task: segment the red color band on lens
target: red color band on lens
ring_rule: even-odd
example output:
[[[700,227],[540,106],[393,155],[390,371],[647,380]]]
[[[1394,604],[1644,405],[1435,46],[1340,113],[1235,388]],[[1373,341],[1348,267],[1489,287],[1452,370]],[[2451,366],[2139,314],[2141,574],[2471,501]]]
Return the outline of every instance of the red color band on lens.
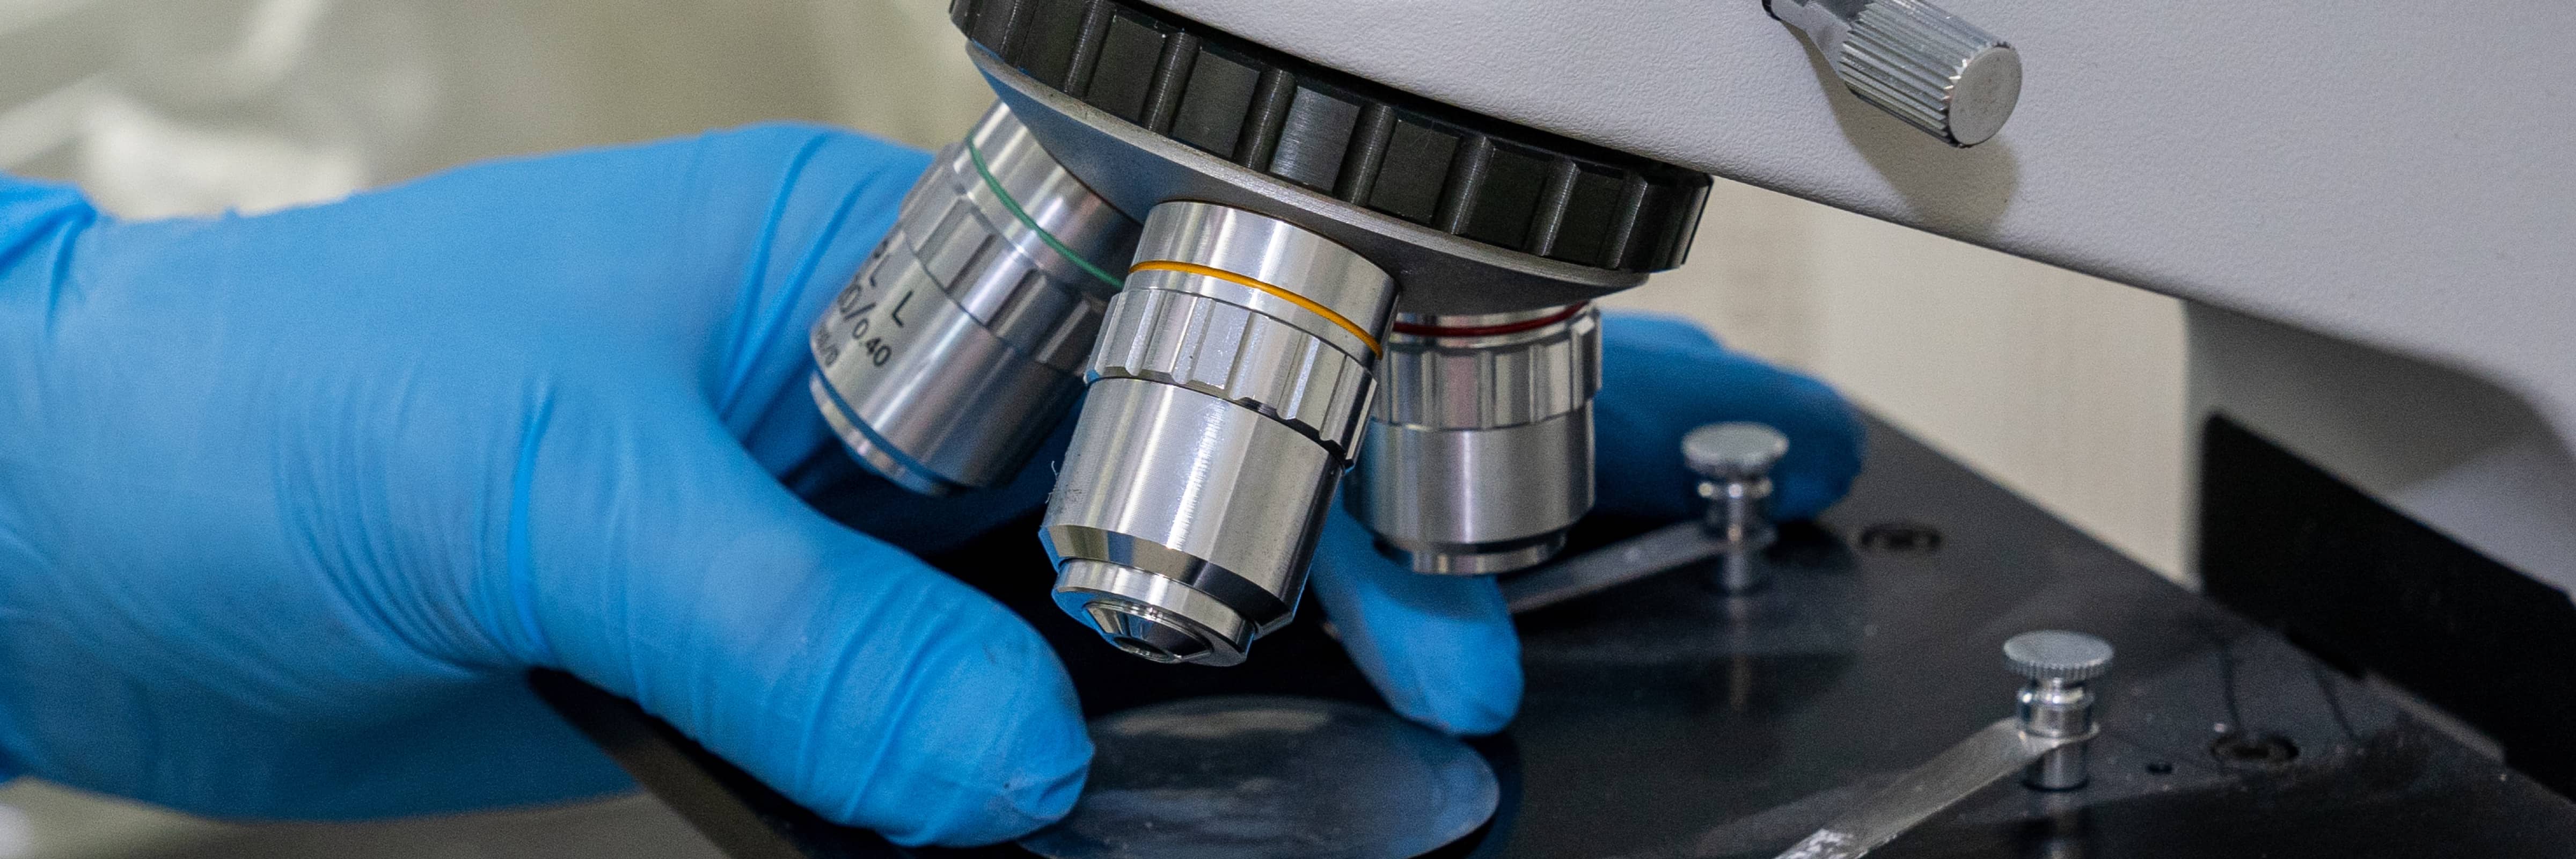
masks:
[[[1394,332],[1412,336],[1435,337],[1480,337],[1517,333],[1547,326],[1573,317],[1588,307],[1588,302],[1579,302],[1557,313],[1531,320],[1487,326],[1461,327],[1445,327],[1398,321],[1391,326]]]

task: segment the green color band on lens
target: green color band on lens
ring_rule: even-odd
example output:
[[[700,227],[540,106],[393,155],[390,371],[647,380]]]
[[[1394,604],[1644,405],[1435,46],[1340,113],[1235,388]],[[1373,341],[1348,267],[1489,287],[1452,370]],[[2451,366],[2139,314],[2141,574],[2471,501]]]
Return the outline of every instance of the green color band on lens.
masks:
[[[971,139],[964,142],[971,161],[987,186],[1017,219],[1032,230],[1053,250],[1073,262],[1082,269],[1114,289],[1123,287],[1123,281],[1107,272],[1071,250],[1036,222],[999,183],[987,166]]]

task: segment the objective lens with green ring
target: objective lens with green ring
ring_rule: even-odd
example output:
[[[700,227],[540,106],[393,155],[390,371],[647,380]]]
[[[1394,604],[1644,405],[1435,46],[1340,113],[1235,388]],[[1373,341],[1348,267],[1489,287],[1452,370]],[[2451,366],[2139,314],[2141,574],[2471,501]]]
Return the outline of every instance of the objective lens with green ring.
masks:
[[[1108,301],[1121,283],[1098,263],[1124,264],[1141,229],[1065,171],[1003,106],[996,104],[964,140],[947,148],[906,197],[896,224],[812,330],[811,393],[828,422],[854,455],[884,477],[917,493],[944,494],[996,485],[1014,476],[1070,409]]]

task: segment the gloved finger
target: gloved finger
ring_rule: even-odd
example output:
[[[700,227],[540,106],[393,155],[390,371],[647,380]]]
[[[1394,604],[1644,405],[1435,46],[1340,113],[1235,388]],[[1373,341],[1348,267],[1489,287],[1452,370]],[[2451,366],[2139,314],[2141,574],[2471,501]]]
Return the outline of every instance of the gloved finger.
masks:
[[[1378,555],[1368,530],[1337,503],[1326,520],[1311,573],[1312,594],[1324,605],[1351,657],[1399,714],[1452,734],[1477,735],[1499,731],[1517,711],[1523,691],[1518,639],[1494,577],[1416,574]]]
[[[688,362],[674,367],[627,367],[632,374],[685,373],[734,436],[774,475],[797,463],[830,437],[804,389],[809,326],[892,225],[902,198],[929,161],[926,153],[824,125],[768,123],[673,140],[474,165],[316,210],[266,219],[270,229],[287,235],[373,223],[394,231],[425,223],[456,225],[441,247],[470,247],[484,251],[471,261],[424,261],[461,277],[551,285],[519,296],[521,319],[558,323],[541,341],[598,352],[605,343],[652,342],[661,348],[630,351]],[[375,297],[376,302],[445,300],[439,295]],[[590,320],[587,328],[561,331],[559,320]],[[347,260],[323,259],[312,263],[346,266]]]
[[[515,218],[454,217],[486,234],[457,236],[460,245],[511,247],[510,271],[492,271],[490,278],[564,284],[539,298],[572,304],[569,308],[532,309],[527,317],[603,319],[596,331],[530,333],[525,341],[590,347],[601,336],[650,338],[682,347],[658,350],[696,362],[670,370],[688,374],[724,425],[765,469],[786,479],[798,494],[910,550],[932,551],[1022,513],[1043,499],[1047,480],[1026,473],[1003,490],[929,502],[876,480],[839,447],[807,391],[810,327],[889,231],[902,199],[928,162],[918,151],[818,125],[764,124],[679,140],[475,166],[351,201],[341,218],[422,219],[424,208],[501,209]],[[521,248],[532,229],[546,231],[544,244]],[[632,367],[637,376],[667,368]]]
[[[711,420],[693,429],[620,429],[614,421],[578,420],[579,404],[558,401],[530,430],[522,516],[514,516],[512,577],[493,602],[510,608],[487,620],[531,663],[560,667],[642,704],[715,752],[830,819],[877,829],[899,844],[985,844],[1020,835],[1067,812],[1083,781],[1091,750],[1069,679],[1039,635],[994,601],[876,539],[845,529],[798,502]],[[670,414],[681,414],[689,394],[673,394]]]
[[[1004,486],[947,498],[926,500],[878,479],[839,448],[808,392],[811,327],[884,239],[928,160],[922,153],[843,132],[800,126],[757,126],[702,139],[693,160],[710,178],[674,200],[709,225],[696,233],[700,258],[729,260],[717,278],[731,297],[715,326],[722,336],[709,353],[722,359],[707,370],[703,389],[730,431],[771,473],[783,476],[799,495],[873,534],[915,551],[938,551],[1042,503],[1052,481],[1042,456]]]
[[[716,354],[724,359],[708,381],[709,398],[731,431],[775,475],[810,451],[836,444],[814,405],[805,383],[812,366],[809,330],[894,225],[903,198],[930,161],[926,153],[845,132],[819,128],[760,126],[729,134],[713,144],[742,161],[718,169],[741,176],[738,188],[707,186],[694,207],[741,220],[723,234],[739,244],[740,272],[729,282],[734,298]]]
[[[1774,515],[1782,519],[1810,518],[1844,496],[1863,460],[1863,431],[1849,404],[1831,388],[1818,381],[1724,349],[1693,324],[1673,317],[1620,313],[1604,315],[1603,387],[1595,399],[1597,510],[1627,515],[1674,520],[1691,514],[1696,483],[1685,468],[1679,449],[1682,436],[1699,425],[1727,420],[1769,424],[1789,437],[1789,452],[1772,470]]]
[[[1722,348],[1722,344],[1702,326],[1684,317],[1656,313],[1632,311],[1609,311],[1604,313],[1605,337],[1615,337],[1613,341],[1605,341],[1605,351],[1614,343],[1632,348],[1676,350],[1698,350]]]

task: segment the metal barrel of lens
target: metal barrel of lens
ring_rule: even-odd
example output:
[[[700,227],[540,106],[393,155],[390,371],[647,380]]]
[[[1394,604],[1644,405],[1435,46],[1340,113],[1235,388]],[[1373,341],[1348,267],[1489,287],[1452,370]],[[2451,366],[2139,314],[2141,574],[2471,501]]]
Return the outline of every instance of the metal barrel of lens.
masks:
[[[1365,426],[1375,363],[1397,288],[1388,273],[1349,250],[1284,221],[1213,204],[1177,201],[1152,209],[1124,289],[1113,302],[1088,369],[1088,392],[1040,534],[1059,570],[1054,596],[1061,607],[1124,650],[1155,661],[1226,665],[1241,663],[1251,642],[1293,618],[1322,517]]]
[[[1592,399],[1600,384],[1599,312],[1586,304],[1517,313],[1476,316],[1399,316],[1388,338],[1368,443],[1361,454],[1346,503],[1376,535],[1381,551],[1419,572],[1474,575],[1506,572],[1540,564],[1562,549],[1568,529],[1594,504]]]
[[[878,473],[915,492],[943,494],[995,485],[1014,475],[1070,408],[1081,387],[1080,373],[1119,278],[1100,265],[1126,259],[1140,229],[1060,167],[1005,107],[995,105],[964,140],[945,149],[903,202],[897,223],[811,332],[815,370],[808,387],[830,425],[856,456]]]

